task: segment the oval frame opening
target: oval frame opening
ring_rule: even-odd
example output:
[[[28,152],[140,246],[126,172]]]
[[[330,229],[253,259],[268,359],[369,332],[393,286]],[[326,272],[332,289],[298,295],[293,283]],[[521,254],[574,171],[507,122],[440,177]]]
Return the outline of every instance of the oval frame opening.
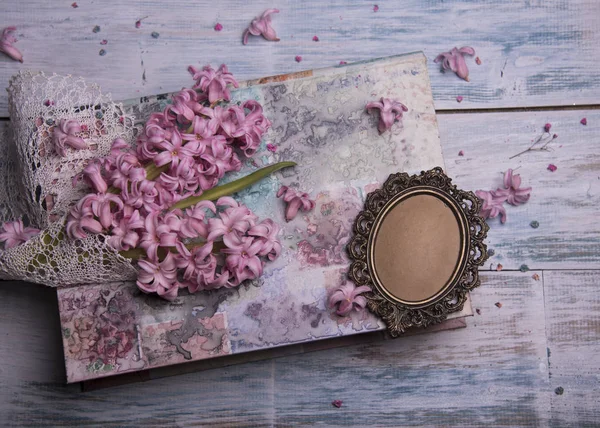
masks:
[[[469,242],[468,237],[469,233],[467,220],[466,216],[456,202],[437,188],[426,186],[418,186],[402,192],[390,199],[380,212],[374,222],[367,245],[367,265],[373,279],[373,283],[382,294],[391,301],[399,303],[416,308],[426,306],[446,295],[464,271],[467,261],[467,255],[469,248]],[[458,254],[454,268],[450,276],[444,281],[433,295],[417,301],[401,299],[385,286],[376,269],[375,255],[376,239],[383,224],[387,217],[397,206],[411,198],[420,195],[427,195],[437,198],[449,208],[456,221],[459,233],[459,243]]]

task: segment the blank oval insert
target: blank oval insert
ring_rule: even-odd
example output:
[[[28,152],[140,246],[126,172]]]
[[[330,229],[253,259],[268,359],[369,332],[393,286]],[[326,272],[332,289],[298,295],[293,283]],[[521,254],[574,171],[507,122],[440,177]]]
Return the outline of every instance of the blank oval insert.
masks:
[[[446,287],[458,264],[461,251],[460,225],[451,208],[437,197],[425,194],[417,194],[400,201],[386,213],[374,238],[373,251],[373,267],[381,284],[391,295],[404,302],[417,304],[433,297]]]

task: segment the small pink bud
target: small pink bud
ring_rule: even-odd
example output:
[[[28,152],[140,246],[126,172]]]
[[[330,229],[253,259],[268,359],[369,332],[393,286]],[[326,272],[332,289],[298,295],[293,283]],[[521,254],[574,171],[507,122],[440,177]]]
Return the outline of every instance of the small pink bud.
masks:
[[[222,24],[218,23],[214,26],[214,30],[219,32],[222,31],[223,27]]]
[[[332,403],[333,406],[337,408],[341,408],[343,403],[342,400],[333,400]]]
[[[270,143],[268,145],[267,143],[267,147],[266,145],[268,151],[275,153],[277,149],[278,148],[274,145]]]
[[[557,170],[557,166],[553,164],[549,164],[547,168],[549,171],[553,172]]]
[[[582,125],[587,125],[587,120],[586,118],[582,118],[580,122]]]
[[[78,6],[77,2],[73,2],[71,5],[72,8],[78,8]]]
[[[464,156],[464,154],[463,150],[460,150],[458,154],[458,156]]]
[[[476,57],[475,61],[477,65],[481,65],[482,62],[481,61],[479,57]]]
[[[298,55],[295,57],[295,61],[299,63],[300,62],[302,61],[302,56]]]
[[[341,61],[340,60],[339,65],[345,65],[348,63],[345,61]]]
[[[314,42],[318,42],[319,41],[319,37],[316,35],[315,36],[314,35],[312,39]]]
[[[559,138],[558,137],[558,135],[557,134],[553,134],[553,139]]]
[[[549,129],[550,131],[552,125],[550,123],[546,123],[544,126],[544,130],[545,132],[549,132]]]
[[[457,96],[456,99],[458,103],[461,103],[463,99],[463,98],[462,96]]]
[[[101,45],[105,45],[109,42],[105,39],[104,39],[100,42]]]
[[[379,10],[379,6],[378,5],[374,5],[373,7],[373,11],[376,12]]]

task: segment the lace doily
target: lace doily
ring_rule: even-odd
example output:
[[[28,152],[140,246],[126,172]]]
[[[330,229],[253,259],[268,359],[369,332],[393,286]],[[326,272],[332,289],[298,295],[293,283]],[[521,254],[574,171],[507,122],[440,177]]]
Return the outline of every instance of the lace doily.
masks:
[[[91,236],[83,240],[71,241],[62,235],[66,214],[71,206],[90,190],[83,182],[73,185],[73,178],[81,172],[90,159],[107,155],[115,138],[122,138],[132,144],[136,132],[133,116],[125,112],[121,104],[114,103],[108,95],[102,94],[98,85],[86,83],[83,78],[56,75],[48,76],[41,72],[23,71],[13,77],[8,85],[10,122],[0,130],[0,220],[4,222],[23,218],[26,224],[42,229],[42,233],[20,246],[0,252],[0,277],[4,279],[19,279],[54,286],[73,285],[135,279],[136,271],[130,262],[105,244],[105,237],[101,235]],[[89,149],[75,150],[69,148],[67,157],[58,156],[52,143],[52,130],[63,118],[76,120],[84,127],[80,135],[88,145]]]

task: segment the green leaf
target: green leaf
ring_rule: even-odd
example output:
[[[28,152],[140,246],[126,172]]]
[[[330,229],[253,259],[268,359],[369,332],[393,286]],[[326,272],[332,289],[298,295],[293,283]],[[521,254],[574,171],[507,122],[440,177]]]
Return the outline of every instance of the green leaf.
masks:
[[[263,168],[235,181],[210,189],[198,196],[189,197],[178,202],[168,209],[171,211],[177,209],[184,209],[195,205],[201,201],[207,200],[214,201],[222,197],[231,195],[244,189],[265,178],[275,172],[284,168],[296,166],[296,162],[286,161],[274,164]]]

